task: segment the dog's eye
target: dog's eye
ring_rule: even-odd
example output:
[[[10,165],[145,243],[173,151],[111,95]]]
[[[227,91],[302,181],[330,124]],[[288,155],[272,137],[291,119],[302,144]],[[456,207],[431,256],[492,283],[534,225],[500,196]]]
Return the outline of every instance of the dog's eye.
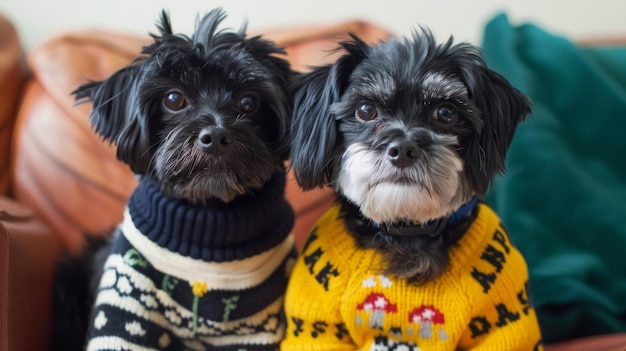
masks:
[[[377,111],[375,106],[371,104],[364,102],[360,104],[356,108],[355,112],[355,116],[360,119],[364,121],[369,121],[374,119],[377,115]]]
[[[444,104],[437,107],[434,111],[432,117],[437,121],[441,123],[448,124],[454,122],[457,118],[457,112],[452,105]]]
[[[163,98],[163,105],[168,109],[172,111],[178,111],[185,107],[186,103],[185,98],[181,92],[175,91],[167,92]]]
[[[260,104],[258,95],[251,93],[247,93],[240,96],[238,103],[238,107],[240,111],[247,114],[251,114],[257,111]]]

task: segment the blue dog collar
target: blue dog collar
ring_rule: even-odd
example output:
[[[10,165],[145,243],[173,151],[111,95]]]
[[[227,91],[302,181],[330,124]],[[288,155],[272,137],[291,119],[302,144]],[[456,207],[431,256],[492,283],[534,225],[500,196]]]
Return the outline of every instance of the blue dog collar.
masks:
[[[478,196],[473,196],[468,202],[464,204],[456,211],[449,216],[440,218],[423,223],[408,223],[390,224],[380,223],[382,224],[372,223],[374,227],[385,234],[401,236],[418,236],[425,235],[434,237],[440,235],[446,227],[454,225],[468,218],[472,213],[478,202]]]

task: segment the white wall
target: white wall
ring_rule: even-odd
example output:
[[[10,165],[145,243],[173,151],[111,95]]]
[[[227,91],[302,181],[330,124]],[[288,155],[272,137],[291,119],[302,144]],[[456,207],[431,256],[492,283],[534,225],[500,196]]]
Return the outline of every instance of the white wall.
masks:
[[[175,32],[191,33],[196,16],[216,6],[222,6],[229,14],[226,25],[237,28],[244,19],[249,20],[249,28],[254,31],[285,26],[331,23],[352,19],[368,20],[398,34],[408,34],[418,24],[428,25],[440,40],[452,34],[458,39],[480,43],[484,24],[499,11],[506,11],[513,23],[532,21],[550,31],[574,38],[585,38],[599,36],[626,36],[626,1],[622,0],[392,0],[363,0],[357,1],[327,0],[290,1],[268,0],[177,0],[0,0],[0,12],[11,19],[17,28],[24,46],[28,49],[57,33],[68,30],[94,28],[115,30],[138,34],[146,34],[155,30],[154,24],[162,7],[170,10]]]

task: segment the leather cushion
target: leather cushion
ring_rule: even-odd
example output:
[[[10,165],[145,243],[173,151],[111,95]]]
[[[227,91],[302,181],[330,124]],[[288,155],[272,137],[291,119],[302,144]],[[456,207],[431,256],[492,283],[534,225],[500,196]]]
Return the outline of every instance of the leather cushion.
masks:
[[[34,209],[61,237],[65,245],[73,250],[80,248],[84,242],[84,234],[99,234],[109,232],[121,219],[125,201],[136,185],[134,177],[127,166],[116,160],[114,147],[102,142],[92,130],[88,121],[90,104],[75,106],[71,91],[88,80],[102,80],[131,61],[151,39],[104,32],[73,32],[51,39],[33,50],[27,59],[35,78],[26,89],[25,98],[19,113],[16,131],[14,173],[16,197]],[[333,26],[303,28],[292,31],[280,30],[267,32],[265,36],[286,47],[295,69],[330,62],[335,58],[327,53],[337,46],[337,41],[347,38],[348,30],[362,35],[365,40],[372,41],[388,36],[387,32],[362,22],[352,22]],[[288,183],[286,193],[296,212],[295,236],[299,248],[316,220],[334,202],[331,189],[320,189],[305,193],[300,190],[291,174]]]
[[[26,67],[22,51],[16,31],[12,24],[6,19],[0,16],[0,195],[9,193],[10,183],[10,172],[9,168],[10,148],[15,118],[15,112],[21,91],[26,78]]]
[[[0,350],[45,350],[49,333],[48,325],[50,317],[51,293],[41,294],[51,291],[53,268],[60,246],[58,240],[42,222],[38,220],[28,208],[8,198],[0,196],[0,265],[2,274],[0,274]]]

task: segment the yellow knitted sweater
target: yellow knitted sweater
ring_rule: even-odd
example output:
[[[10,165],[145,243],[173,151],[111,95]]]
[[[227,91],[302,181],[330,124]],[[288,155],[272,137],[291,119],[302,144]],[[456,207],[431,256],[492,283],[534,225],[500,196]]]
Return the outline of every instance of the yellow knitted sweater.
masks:
[[[450,253],[450,266],[442,277],[420,286],[410,285],[405,281],[381,274],[381,254],[371,249],[360,249],[344,227],[337,206],[329,210],[316,225],[294,269],[287,289],[285,306],[288,323],[287,335],[281,346],[281,350],[416,350],[542,350],[540,330],[528,293],[528,275],[525,261],[510,241],[498,218],[488,206],[480,204],[478,215],[468,231]]]

